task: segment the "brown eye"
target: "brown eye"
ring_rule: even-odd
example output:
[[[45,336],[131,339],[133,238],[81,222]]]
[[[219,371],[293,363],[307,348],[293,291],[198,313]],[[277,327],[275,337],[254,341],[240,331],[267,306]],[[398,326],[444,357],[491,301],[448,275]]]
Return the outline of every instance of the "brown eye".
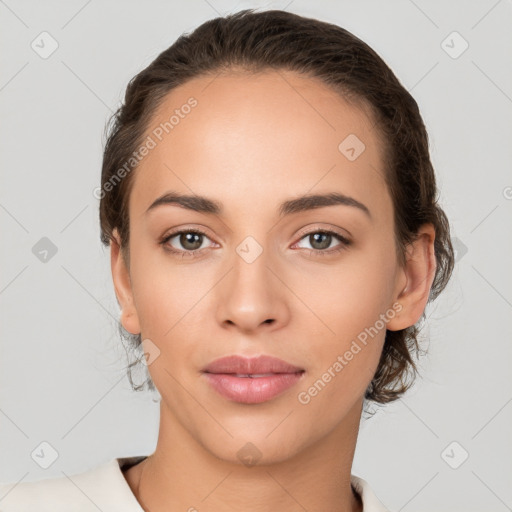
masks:
[[[329,248],[333,237],[329,234],[324,232],[317,232],[309,235],[309,239],[311,246],[315,249],[321,250]]]
[[[188,233],[184,233],[180,234],[178,240],[182,247],[188,250],[196,250],[200,248],[202,244],[202,235],[194,232],[190,232]]]
[[[194,230],[185,230],[173,233],[165,237],[160,243],[168,250],[175,253],[181,253],[184,255],[188,253],[191,254],[201,249],[205,240],[209,240],[205,233]]]
[[[347,238],[333,231],[318,230],[304,235],[296,245],[299,247],[304,249],[312,255],[327,255],[336,253],[348,247],[352,243]],[[309,244],[311,248],[303,247],[300,245],[305,239]],[[337,240],[338,244],[334,244],[332,243]]]

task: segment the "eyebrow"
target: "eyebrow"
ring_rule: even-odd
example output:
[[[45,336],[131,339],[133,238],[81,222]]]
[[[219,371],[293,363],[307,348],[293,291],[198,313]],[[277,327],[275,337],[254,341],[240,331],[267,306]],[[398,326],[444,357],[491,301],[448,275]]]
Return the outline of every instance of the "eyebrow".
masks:
[[[371,212],[364,204],[349,196],[339,193],[333,193],[324,194],[312,194],[290,199],[283,202],[279,208],[279,215],[280,217],[317,208],[336,205],[341,205],[353,207],[362,211],[371,219]],[[146,209],[146,214],[157,207],[163,205],[176,205],[196,212],[217,215],[221,215],[223,211],[222,204],[216,201],[203,196],[193,195],[184,195],[174,192],[168,192],[158,198]]]

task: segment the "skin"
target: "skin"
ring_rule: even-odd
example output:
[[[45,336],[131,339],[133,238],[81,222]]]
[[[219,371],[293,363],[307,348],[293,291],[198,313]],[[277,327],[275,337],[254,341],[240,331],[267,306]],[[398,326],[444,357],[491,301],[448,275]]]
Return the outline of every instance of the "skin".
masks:
[[[350,487],[350,476],[365,391],[377,367],[385,336],[385,327],[307,404],[300,403],[296,395],[312,386],[363,331],[398,302],[403,309],[387,322],[386,329],[397,330],[416,324],[424,310],[435,271],[433,226],[422,226],[417,241],[408,247],[406,266],[400,267],[395,250],[392,201],[383,178],[382,149],[376,129],[364,110],[349,103],[318,80],[287,71],[269,71],[251,75],[233,70],[222,75],[196,78],[170,92],[154,116],[147,133],[193,96],[199,104],[144,158],[135,172],[129,204],[130,228],[130,269],[122,257],[117,232],[111,247],[112,274],[124,328],[149,340],[161,352],[147,367],[162,398],[158,441],[155,452],[145,461],[126,471],[125,477],[136,498],[147,511],[188,510],[193,507],[206,511],[361,511],[361,504]],[[200,371],[210,361],[229,354],[255,355],[271,354],[306,370],[302,382],[266,403],[247,405],[225,399],[209,386]],[[279,217],[278,208],[283,201],[306,194],[341,192],[367,205],[372,218],[353,206],[339,205],[323,207]],[[169,191],[206,196],[223,204],[222,215],[194,212],[176,205],[164,205],[145,213],[155,198]],[[198,228],[206,232],[196,258],[179,258],[158,243],[160,238],[182,228]],[[349,246],[325,256],[318,254],[341,246],[335,237],[323,247],[308,235],[331,229],[352,240]],[[337,147],[350,134],[355,134],[367,146],[357,159],[350,162]],[[235,250],[248,235],[254,238],[264,251],[249,264]],[[245,466],[236,453],[250,441],[262,455],[254,466]],[[179,234],[166,244],[184,252],[192,250],[180,243]]]

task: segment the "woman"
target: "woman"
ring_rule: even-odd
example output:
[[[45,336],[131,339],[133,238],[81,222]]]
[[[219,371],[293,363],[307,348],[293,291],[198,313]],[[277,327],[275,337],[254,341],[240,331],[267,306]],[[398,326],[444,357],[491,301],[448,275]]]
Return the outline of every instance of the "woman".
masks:
[[[379,56],[361,40],[337,26],[282,11],[245,11],[206,22],[190,34],[182,36],[129,83],[124,103],[114,117],[105,149],[99,198],[102,242],[111,248],[112,275],[121,313],[121,329],[143,353],[149,372],[147,384],[161,395],[159,436],[156,450],[151,455],[116,459],[80,475],[3,487],[2,510],[113,510],[157,512],[167,510],[333,510],[373,512],[386,510],[363,479],[350,475],[362,410],[366,402],[388,403],[402,396],[414,378],[417,325],[429,300],[434,300],[448,282],[454,263],[447,218],[437,203],[436,180],[429,156],[427,133],[416,103]]]

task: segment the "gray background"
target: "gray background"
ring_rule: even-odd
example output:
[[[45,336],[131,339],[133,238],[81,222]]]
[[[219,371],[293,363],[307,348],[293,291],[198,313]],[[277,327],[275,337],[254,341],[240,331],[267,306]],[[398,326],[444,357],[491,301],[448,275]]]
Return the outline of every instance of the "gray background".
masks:
[[[238,2],[225,0],[194,0],[189,2],[72,0],[66,2],[0,1],[1,76],[0,80],[1,154],[0,220],[3,240],[0,267],[1,347],[0,376],[0,482],[26,481],[78,473],[115,457],[150,453],[155,447],[158,425],[157,395],[132,392],[124,371],[125,353],[115,327],[119,314],[111,280],[109,253],[99,242],[98,203],[92,192],[99,185],[104,125],[121,98],[128,80],[180,35],[212,17],[250,7],[278,8],[340,24],[370,44],[387,62],[419,103],[430,136],[432,157],[439,179],[442,203],[450,219],[458,253],[453,279],[443,296],[427,309],[428,323],[423,332],[429,339],[429,354],[420,361],[423,377],[405,397],[363,422],[352,472],[367,479],[382,502],[394,511],[503,511],[512,508],[512,440],[509,434],[512,415],[511,341],[512,161],[512,5],[509,0],[443,1]],[[58,42],[57,51],[43,59],[30,45],[45,30]],[[51,466],[43,470],[30,455],[47,441],[59,455]],[[42,262],[37,255],[41,238],[47,237],[58,251]],[[464,42],[451,33],[456,30],[470,46],[460,55]]]

